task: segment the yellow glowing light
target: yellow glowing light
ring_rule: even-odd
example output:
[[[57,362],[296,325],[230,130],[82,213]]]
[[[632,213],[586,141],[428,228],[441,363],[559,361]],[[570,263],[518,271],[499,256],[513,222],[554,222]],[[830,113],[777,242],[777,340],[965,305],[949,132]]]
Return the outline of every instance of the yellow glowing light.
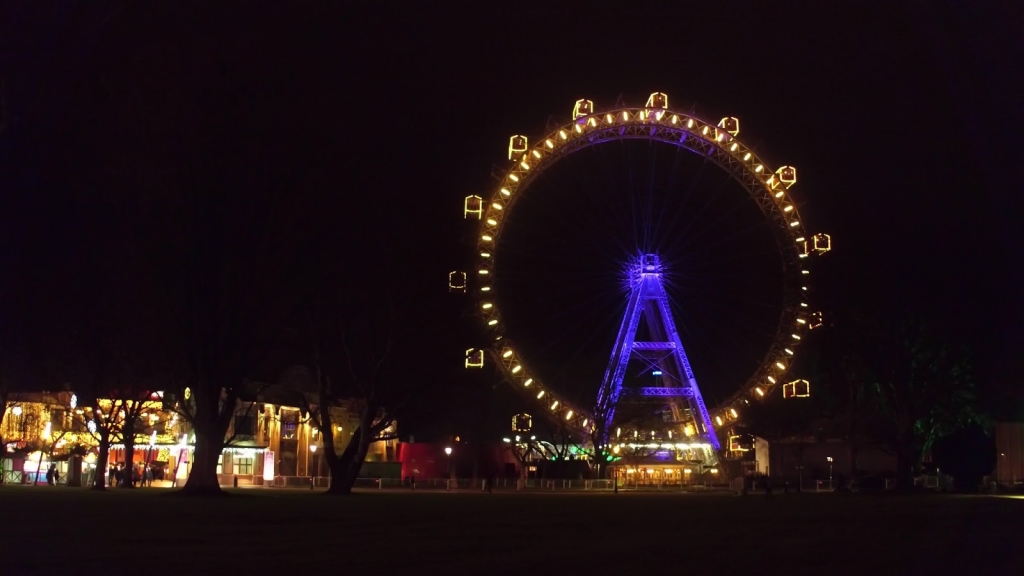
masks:
[[[792,227],[796,227],[799,226],[800,222],[795,220],[790,223],[791,228]]]
[[[577,133],[581,133],[582,131],[582,129],[580,125],[579,124],[575,124],[573,127],[573,130]]]
[[[738,414],[736,410],[732,408],[729,411],[730,415],[734,418],[738,418]]]
[[[628,112],[624,111],[622,113],[622,119],[623,121],[627,121],[629,120],[629,116]]]
[[[563,140],[566,140],[568,136],[568,134],[563,130],[559,130],[558,136]]]
[[[495,319],[491,319],[493,320],[488,321],[488,325],[491,326],[493,326],[497,324],[499,322]]]
[[[785,194],[785,192],[781,190],[777,192],[776,191],[775,197],[778,198],[782,198]]]
[[[492,255],[488,252],[481,252],[480,255],[483,258],[488,258]]]
[[[809,381],[801,379],[784,384],[783,389],[783,398],[804,398],[810,396],[810,390]]]
[[[589,419],[587,419],[585,418],[582,422],[582,426],[585,427],[588,425]]]
[[[491,290],[490,286],[484,286],[479,289],[483,292],[487,292]]]
[[[655,473],[655,469],[647,468],[646,471],[649,474],[653,474]]]
[[[529,170],[530,168],[530,166],[525,160],[521,162],[520,165],[523,170]]]
[[[617,445],[612,448],[612,452],[617,455],[620,451],[620,446]]]
[[[800,243],[805,242],[805,238],[801,236],[796,238],[795,242]]]
[[[797,179],[795,167],[789,166],[781,166],[776,171],[782,183],[788,188],[795,184]]]
[[[684,426],[684,435],[689,437],[690,436],[694,435],[695,431],[694,427],[692,424],[688,424]]]
[[[509,174],[509,179],[515,182],[517,182],[519,181],[519,177],[515,174]]]
[[[466,368],[481,368],[484,364],[484,354],[482,350],[474,349],[467,349],[465,363]]]
[[[678,116],[674,114],[670,118],[670,123],[674,125],[678,123]]]
[[[621,428],[617,428],[616,431],[616,437],[619,437],[621,434]]]
[[[718,126],[723,129],[730,134],[735,137],[739,134],[739,120],[734,117],[725,117],[720,120]]]
[[[795,334],[791,334],[792,338],[795,340],[801,340],[801,338],[799,335]]]
[[[823,254],[831,250],[831,238],[829,234],[822,233],[812,236],[814,251],[819,254]]]
[[[505,350],[502,355],[503,358],[508,358],[512,356],[513,355],[513,351],[510,349],[506,350]]]
[[[503,206],[502,204],[498,202],[494,202],[493,204],[492,202],[492,208],[493,208],[498,211],[499,211],[503,210]]]
[[[774,377],[770,376],[768,376],[767,379],[771,384],[775,384],[776,383],[776,379]]]
[[[470,215],[476,216],[478,219],[482,217],[482,198],[475,195],[471,195],[464,198],[464,218],[468,219]]]
[[[573,415],[573,411],[571,410],[569,410],[566,415],[565,419],[568,420],[570,420],[571,419]]]
[[[734,142],[734,143],[731,144],[729,149],[730,149],[731,152],[735,152],[738,148],[738,144]]]
[[[756,392],[758,396],[764,396],[764,390],[760,387],[755,387],[755,392]]]
[[[821,311],[812,313],[811,317],[811,321],[809,324],[809,328],[813,330],[814,329],[822,326],[823,320],[823,314]]]
[[[487,275],[489,274],[489,270],[485,269],[481,269],[477,272],[481,275]]]
[[[792,350],[787,348],[783,350],[789,355],[793,355],[794,353]]]
[[[493,219],[494,218],[490,218],[486,220],[487,224],[491,226],[495,226],[498,224],[497,220]]]
[[[487,234],[483,235],[482,234],[481,238],[483,241],[488,242],[492,241],[494,239],[489,235],[485,235]]]
[[[464,290],[467,286],[467,276],[465,272],[455,271],[449,272],[449,290]]]
[[[512,373],[515,374],[522,370],[522,366],[520,365],[515,365],[511,370]]]
[[[784,213],[785,212],[789,212],[793,210],[795,208],[791,205],[788,205],[783,208]]]
[[[717,425],[722,425],[723,421],[722,417],[720,416],[716,416],[715,419]]]
[[[752,154],[748,152],[744,155],[743,160],[745,161],[749,161],[752,155]]]
[[[692,119],[688,119],[686,124],[687,128],[693,129],[692,128],[694,127],[694,120]]]
[[[775,365],[777,367],[781,370],[785,370],[785,365],[781,362],[776,362]]]
[[[510,161],[515,156],[519,154],[525,153],[528,147],[528,140],[526,136],[520,135],[515,135],[510,138],[508,153],[508,157]]]
[[[806,324],[806,320],[802,319],[803,318],[798,318],[797,321],[797,323],[802,324]]]
[[[593,102],[585,99],[576,100],[573,111],[573,119],[575,120],[579,118],[593,113]]]
[[[532,378],[528,378],[528,379],[524,381],[524,387],[528,387],[532,384],[533,380]]]
[[[482,306],[483,309],[489,309],[493,307],[493,304],[491,303],[484,303]]]
[[[612,123],[614,120],[614,116],[611,114],[606,114],[605,118],[605,122],[608,123]]]
[[[551,405],[549,409],[553,411],[556,410],[559,404],[559,401],[555,400]]]
[[[545,394],[545,392],[546,391],[542,390],[538,393],[537,398],[537,399],[541,399]]]
[[[591,127],[595,127],[597,124],[596,120],[593,118],[589,118],[587,121],[587,125]]]
[[[554,148],[554,142],[550,139],[546,139],[545,142],[545,146],[550,149]]]
[[[534,150],[531,152],[534,157],[534,158],[539,159],[541,158],[541,154],[539,150]]]
[[[755,173],[759,173],[763,170],[763,166],[761,165],[756,165],[754,169]]]
[[[709,127],[705,125],[702,129],[701,132],[703,135],[707,135],[709,131]]]

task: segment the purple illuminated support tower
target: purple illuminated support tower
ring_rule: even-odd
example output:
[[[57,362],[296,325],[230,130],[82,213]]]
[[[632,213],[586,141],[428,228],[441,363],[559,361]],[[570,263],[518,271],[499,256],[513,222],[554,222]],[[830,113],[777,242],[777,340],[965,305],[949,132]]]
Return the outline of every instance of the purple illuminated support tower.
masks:
[[[636,358],[662,372],[661,386],[630,389],[631,393],[646,396],[664,398],[679,425],[692,422],[696,436],[701,437],[717,451],[720,445],[674,322],[663,283],[660,259],[656,254],[644,254],[630,268],[630,293],[625,313],[598,396],[598,411],[604,418],[604,431],[611,431],[617,405],[623,393],[623,383],[629,361]],[[645,324],[648,341],[635,341],[642,319]]]

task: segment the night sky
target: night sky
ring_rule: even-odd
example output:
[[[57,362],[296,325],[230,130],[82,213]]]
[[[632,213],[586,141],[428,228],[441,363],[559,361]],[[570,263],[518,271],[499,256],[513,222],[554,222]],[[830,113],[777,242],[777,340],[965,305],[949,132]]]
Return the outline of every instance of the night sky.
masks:
[[[325,247],[354,280],[353,303],[375,282],[399,282],[414,311],[409,320],[422,334],[419,345],[396,361],[422,384],[420,399],[402,429],[425,438],[467,433],[481,419],[503,430],[517,402],[489,373],[467,374],[460,363],[475,334],[465,315],[470,302],[446,291],[446,274],[471,262],[473,231],[461,217],[463,196],[492,194],[492,169],[504,166],[510,134],[544,135],[550,119],[565,122],[578,98],[592,99],[600,111],[621,101],[639,106],[653,90],[669,93],[672,107],[712,119],[736,115],[742,122],[741,139],[774,165],[791,164],[800,171],[793,194],[810,229],[832,233],[835,245],[815,284],[824,309],[867,303],[884,311],[921,310],[950,324],[977,350],[980,384],[989,399],[1019,400],[1019,378],[1024,366],[1024,272],[1018,251],[1024,244],[1017,153],[1024,149],[1022,9],[1014,3],[962,6],[958,3],[842,3],[850,9],[807,9],[811,3],[724,3],[680,10],[677,3],[608,3],[599,8],[508,5],[490,12],[414,4],[393,10],[348,7],[332,10],[196,8],[177,3],[71,2],[40,9],[34,2],[8,2],[0,10],[0,69],[5,107],[0,142],[0,253],[4,345],[22,360],[43,357],[57,310],[88,302],[78,287],[89,274],[76,255],[90,245],[130,275],[134,264],[98,247],[104,214],[117,214],[126,200],[194,184],[195,173],[236,195],[242,208],[249,193],[309,198],[344,240]],[[621,252],[592,232],[605,226],[609,211],[572,205],[572,195],[621,193],[613,178],[584,178],[598,159],[580,157],[547,178],[548,196],[524,205],[506,279],[522,295],[508,300],[528,347],[548,356],[546,371],[567,370],[563,355],[598,356],[602,344],[569,346],[555,341],[617,325],[614,288],[597,288],[545,247],[567,229],[558,223],[559,208],[584,213],[573,225],[599,239],[571,246],[577,271],[613,274]],[[525,315],[543,300],[551,277],[551,305],[572,300],[581,290],[592,289],[593,313],[582,306],[555,328],[542,332],[547,311]],[[676,263],[692,272],[704,258],[741,249],[707,241],[673,251]],[[696,188],[729,196],[729,184],[711,170]],[[681,161],[679,182],[692,185],[700,168]],[[740,214],[734,222],[756,238],[756,221]],[[728,333],[706,336],[748,354]],[[723,304],[708,295],[701,305],[706,316]],[[708,379],[728,380],[728,374],[710,366]],[[702,356],[729,349],[705,342]],[[713,294],[722,278],[698,285]],[[754,318],[757,304],[733,317]],[[741,291],[753,285],[749,279],[733,282]],[[647,180],[646,191],[670,187]],[[586,396],[585,385],[565,392]]]

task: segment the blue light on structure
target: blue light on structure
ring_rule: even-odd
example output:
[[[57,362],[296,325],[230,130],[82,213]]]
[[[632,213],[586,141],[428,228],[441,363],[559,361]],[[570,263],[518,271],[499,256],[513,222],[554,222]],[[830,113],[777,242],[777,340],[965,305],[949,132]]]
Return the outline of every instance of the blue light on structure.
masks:
[[[716,451],[721,447],[699,389],[670,310],[662,276],[663,270],[658,254],[641,254],[628,266],[629,292],[626,309],[598,395],[597,407],[603,412],[604,430],[612,430],[612,423],[620,396],[627,365],[632,358],[644,358],[652,351],[666,352],[661,368],[670,372],[673,380],[681,383],[688,393],[682,395],[695,417],[695,432],[706,439]],[[642,317],[646,320],[650,341],[640,342],[635,341]],[[662,370],[653,370],[653,375],[658,376],[662,375]]]

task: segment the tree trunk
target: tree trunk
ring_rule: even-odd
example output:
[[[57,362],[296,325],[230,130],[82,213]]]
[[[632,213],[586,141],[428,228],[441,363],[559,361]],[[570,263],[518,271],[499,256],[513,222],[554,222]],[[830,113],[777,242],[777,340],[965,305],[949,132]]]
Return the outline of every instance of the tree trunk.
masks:
[[[343,481],[349,492],[354,485],[365,459],[370,442],[370,436],[368,433],[365,439],[361,438],[357,445],[355,453],[353,457],[349,462]]]
[[[98,452],[98,456],[96,464],[96,474],[94,476],[92,490],[105,491],[108,478],[109,446],[110,446],[109,435],[104,428],[100,433]]]
[[[201,430],[197,426],[196,431],[196,441],[193,465],[182,491],[185,494],[201,496],[206,495],[218,495],[222,494],[217,473],[217,466],[223,447],[224,433],[218,435],[207,430]]]
[[[909,448],[906,444],[902,443],[898,446],[897,453],[897,489],[901,491],[910,491],[913,486],[914,468],[915,459],[913,455],[913,450]]]
[[[352,488],[355,484],[355,480],[359,475],[359,470],[362,466],[362,462],[366,459],[372,435],[364,433],[364,428],[360,428],[354,433],[340,456],[328,457],[328,465],[331,469],[331,484],[328,488],[327,493],[333,495],[343,495],[352,493]]]
[[[127,425],[122,433],[125,459],[125,481],[123,485],[124,488],[134,488],[135,467],[134,458],[134,427],[129,427]]]
[[[858,458],[859,450],[856,446],[851,443],[849,446],[850,475],[850,479],[858,477]]]

